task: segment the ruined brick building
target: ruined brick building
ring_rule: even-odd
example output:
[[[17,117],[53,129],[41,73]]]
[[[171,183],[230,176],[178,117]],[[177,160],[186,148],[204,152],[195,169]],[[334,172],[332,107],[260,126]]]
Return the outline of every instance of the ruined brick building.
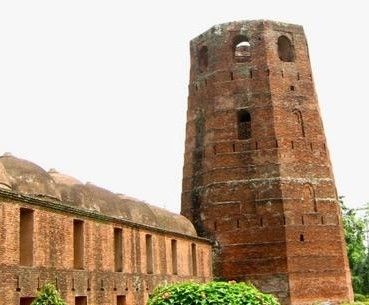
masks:
[[[211,266],[211,244],[206,240],[198,237],[192,225],[186,218],[123,195],[113,193],[89,183],[83,184],[77,180],[52,170],[48,172],[30,162],[5,154],[0,159],[0,305],[29,305],[37,293],[38,289],[46,282],[52,282],[57,286],[68,305],[100,305],[104,304],[125,305],[143,305],[154,287],[161,283],[194,279],[200,281],[206,281],[212,277]]]
[[[46,280],[55,283],[68,304],[85,305],[115,304],[143,305],[153,288],[160,283],[188,280],[206,281],[215,278],[241,281],[250,280],[262,289],[277,295],[284,304],[311,304],[318,301],[336,302],[353,299],[341,219],[333,175],[312,78],[306,39],[300,26],[267,21],[243,21],[218,25],[191,41],[191,64],[183,176],[182,209],[180,216],[120,194],[116,194],[90,184],[83,184],[77,180],[52,170],[47,172],[33,163],[7,155],[0,156],[0,305],[28,305]]]
[[[191,41],[191,66],[188,105],[185,159],[183,173],[182,214],[192,221],[200,235],[215,240],[214,273],[216,277],[241,281],[251,280],[264,290],[275,293],[284,303],[301,304],[325,300],[335,301],[352,300],[352,290],[339,205],[322,123],[312,77],[307,42],[301,26],[265,21],[246,21],[217,25]]]

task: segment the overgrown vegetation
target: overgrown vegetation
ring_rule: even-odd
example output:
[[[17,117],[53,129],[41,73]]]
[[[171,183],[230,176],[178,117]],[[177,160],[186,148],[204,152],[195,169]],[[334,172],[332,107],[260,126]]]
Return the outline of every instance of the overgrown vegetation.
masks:
[[[369,297],[361,294],[356,294],[354,295],[355,301],[355,303],[359,303],[367,305],[369,305]]]
[[[271,295],[262,293],[252,285],[250,284],[231,282],[212,282],[204,284],[190,282],[188,283],[180,283],[162,286],[155,289],[148,301],[147,305],[279,305],[279,303],[275,297]]]
[[[368,211],[361,216],[359,216],[356,210],[348,208],[344,203],[342,196],[340,199],[342,209],[346,243],[348,258],[352,276],[352,282],[356,300],[360,302],[369,302],[369,298],[364,295],[369,295],[369,255],[367,247],[365,243],[365,232],[369,226],[369,218]]]
[[[38,294],[36,298],[32,303],[31,305],[67,305],[61,297],[58,291],[53,284],[47,283],[42,288]]]

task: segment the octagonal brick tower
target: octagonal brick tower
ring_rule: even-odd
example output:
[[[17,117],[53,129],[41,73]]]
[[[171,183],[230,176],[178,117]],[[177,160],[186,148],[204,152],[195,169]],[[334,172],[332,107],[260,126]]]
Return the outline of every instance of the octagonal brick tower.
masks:
[[[250,280],[263,290],[273,293],[285,304],[311,304],[317,301],[336,302],[353,299],[352,290],[339,205],[317,99],[312,78],[306,39],[301,26],[269,21],[243,21],[216,25],[190,42],[191,60],[182,196],[182,214],[192,220],[199,234],[215,240],[214,265],[215,277],[228,280],[246,281]]]

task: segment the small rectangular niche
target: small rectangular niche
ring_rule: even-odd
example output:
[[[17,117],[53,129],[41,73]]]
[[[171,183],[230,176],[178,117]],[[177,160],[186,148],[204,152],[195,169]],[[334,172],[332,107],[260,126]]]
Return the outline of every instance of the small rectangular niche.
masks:
[[[178,274],[177,261],[177,240],[173,239],[171,241],[171,249],[172,267],[172,272],[175,276],[176,275]]]
[[[36,298],[32,297],[20,297],[20,299],[19,304],[22,305],[31,305],[31,304],[34,300]]]
[[[239,110],[237,114],[238,124],[238,139],[243,140],[252,138],[251,137],[251,117],[250,113],[246,110],[242,109],[243,110]]]
[[[145,237],[146,249],[146,273],[149,274],[153,274],[153,246],[152,235],[148,234],[147,233]]]
[[[84,267],[84,221],[75,219],[73,222],[73,236],[74,256],[74,269],[83,269]]]
[[[191,246],[192,269],[192,274],[193,276],[197,276],[197,249],[196,244],[192,243]]]
[[[20,265],[25,266],[33,266],[33,252],[34,220],[34,211],[30,209],[22,208],[20,210],[19,239],[20,264]]]
[[[114,228],[114,256],[115,268],[115,272],[122,272],[123,270],[123,232],[121,228]]]
[[[116,298],[116,305],[126,305],[126,296],[124,295],[117,295]]]
[[[76,296],[75,299],[75,305],[87,305],[87,296]]]

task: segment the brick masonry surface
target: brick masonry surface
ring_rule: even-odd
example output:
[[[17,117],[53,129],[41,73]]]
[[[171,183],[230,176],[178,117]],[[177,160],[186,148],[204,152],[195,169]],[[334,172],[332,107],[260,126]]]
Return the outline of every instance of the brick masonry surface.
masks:
[[[193,222],[199,235],[215,240],[214,277],[223,279],[243,281],[250,280],[259,287],[276,295],[285,304],[310,304],[320,301],[340,302],[353,300],[350,273],[346,253],[340,210],[325,137],[312,77],[307,42],[301,26],[268,21],[245,21],[216,25],[190,42],[191,63],[183,175],[182,214]]]
[[[158,284],[189,280],[206,281],[212,278],[211,263],[211,245],[208,241],[195,237],[128,222],[120,219],[106,216],[67,206],[57,202],[20,195],[10,191],[0,191],[0,305],[10,305],[27,304],[27,298],[34,297],[41,286],[47,281],[55,284],[68,304],[74,304],[77,296],[86,296],[87,304],[95,305],[108,304],[118,304],[116,300],[125,300],[125,304],[145,304],[148,296]],[[33,246],[25,250],[26,254],[33,253],[31,266],[23,266],[20,262],[20,218],[22,209],[33,213]],[[74,263],[74,223],[75,219],[83,223],[83,240],[84,245],[83,264],[81,268],[76,269]],[[122,244],[121,250],[122,270],[115,272],[114,230],[118,228],[122,229]],[[152,236],[152,273],[148,275],[146,236]],[[176,240],[176,271],[173,270],[172,240]],[[192,259],[192,247],[196,248],[196,261]],[[192,272],[196,263],[196,274]]]

